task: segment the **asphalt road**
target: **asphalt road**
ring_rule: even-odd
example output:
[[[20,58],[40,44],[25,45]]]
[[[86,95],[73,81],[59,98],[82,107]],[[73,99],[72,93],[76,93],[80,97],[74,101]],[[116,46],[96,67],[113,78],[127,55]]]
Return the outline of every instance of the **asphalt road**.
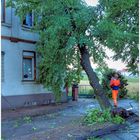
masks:
[[[67,103],[69,104],[65,109],[52,113],[34,117],[26,116],[28,117],[21,117],[14,119],[10,120],[6,120],[2,121],[2,138],[5,140],[13,140],[15,139],[22,140],[22,136],[34,135],[38,133],[55,129],[59,127],[63,127],[64,125],[68,125],[74,122],[74,120],[79,118],[79,119],[83,116],[84,116],[88,109],[93,108],[99,108],[98,102],[94,99],[79,99],[78,102],[75,102],[74,105]],[[137,140],[138,138],[138,123],[134,123],[132,124],[128,124],[128,127],[124,130],[119,130],[111,134],[104,136],[102,136],[101,140]],[[119,100],[119,106],[128,109],[128,108],[132,108],[133,111],[138,114],[138,102],[136,102],[133,100],[126,99],[124,100]]]

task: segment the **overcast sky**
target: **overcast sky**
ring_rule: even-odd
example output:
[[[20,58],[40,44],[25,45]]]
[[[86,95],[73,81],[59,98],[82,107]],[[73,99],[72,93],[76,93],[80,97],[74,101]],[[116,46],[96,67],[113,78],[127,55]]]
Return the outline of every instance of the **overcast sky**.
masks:
[[[111,68],[115,69],[120,70],[124,68],[125,68],[125,64],[124,63],[123,64],[121,60],[117,61],[114,61],[110,58],[108,61],[106,58],[106,63],[107,63],[109,68]],[[88,5],[95,6],[98,4],[98,0],[85,0]],[[113,52],[111,50],[107,50],[106,53],[107,53],[109,57],[113,56]],[[95,69],[96,65],[93,64],[92,65]]]
[[[88,5],[95,6],[98,4],[98,0],[85,0]]]

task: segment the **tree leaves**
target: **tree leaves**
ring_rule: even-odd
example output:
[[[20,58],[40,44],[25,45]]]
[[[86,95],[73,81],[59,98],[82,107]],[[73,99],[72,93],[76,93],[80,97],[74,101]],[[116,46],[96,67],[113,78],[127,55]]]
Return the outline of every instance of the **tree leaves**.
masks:
[[[62,88],[67,82],[69,86],[73,81],[79,82],[81,77],[81,73],[80,56],[77,45],[86,45],[91,56],[98,65],[103,68],[105,65],[104,58],[107,58],[105,51],[106,47],[107,47],[117,53],[114,56],[114,60],[121,59],[128,64],[128,68],[133,72],[137,72],[138,48],[137,46],[138,42],[138,4],[137,0],[100,0],[99,6],[95,7],[87,6],[86,3],[81,0],[49,0],[45,1],[41,0],[13,0],[15,1],[8,0],[8,6],[10,5],[16,8],[16,14],[20,16],[22,20],[28,12],[34,11],[35,24],[33,29],[39,34],[39,40],[37,44],[37,51],[40,58],[39,61],[39,81],[46,87],[50,87],[55,92],[56,96],[61,95]]]

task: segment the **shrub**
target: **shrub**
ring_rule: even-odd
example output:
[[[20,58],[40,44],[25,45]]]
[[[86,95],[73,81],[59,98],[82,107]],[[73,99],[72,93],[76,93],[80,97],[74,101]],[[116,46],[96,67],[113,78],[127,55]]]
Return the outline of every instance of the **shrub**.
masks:
[[[120,124],[124,123],[124,119],[118,115],[116,115],[116,116],[112,118],[112,122],[117,123],[115,124]]]
[[[106,122],[110,122],[118,124],[124,123],[124,119],[120,116],[117,115],[113,116],[111,114],[110,110],[104,110],[102,113],[100,110],[96,109],[92,109],[88,111],[86,117],[84,118],[84,122],[88,125],[92,125],[98,123],[100,124],[101,122],[101,124]]]
[[[101,82],[102,85],[104,90],[105,90],[105,93],[109,96],[107,97],[112,97],[112,94],[110,86],[110,81],[112,77],[116,71],[111,69],[108,69],[106,72],[102,73],[102,77]],[[119,97],[122,98],[126,96],[128,91],[126,87],[128,85],[127,80],[124,76],[117,72],[119,76],[121,83],[121,84],[119,92]]]

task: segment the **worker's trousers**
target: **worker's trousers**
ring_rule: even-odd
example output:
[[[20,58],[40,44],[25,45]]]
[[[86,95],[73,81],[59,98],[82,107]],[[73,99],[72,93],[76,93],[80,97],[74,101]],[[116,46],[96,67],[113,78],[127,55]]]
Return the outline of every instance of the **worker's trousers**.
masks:
[[[118,91],[119,90],[112,90],[112,98],[114,103],[114,107],[115,106],[119,105],[117,103]]]

